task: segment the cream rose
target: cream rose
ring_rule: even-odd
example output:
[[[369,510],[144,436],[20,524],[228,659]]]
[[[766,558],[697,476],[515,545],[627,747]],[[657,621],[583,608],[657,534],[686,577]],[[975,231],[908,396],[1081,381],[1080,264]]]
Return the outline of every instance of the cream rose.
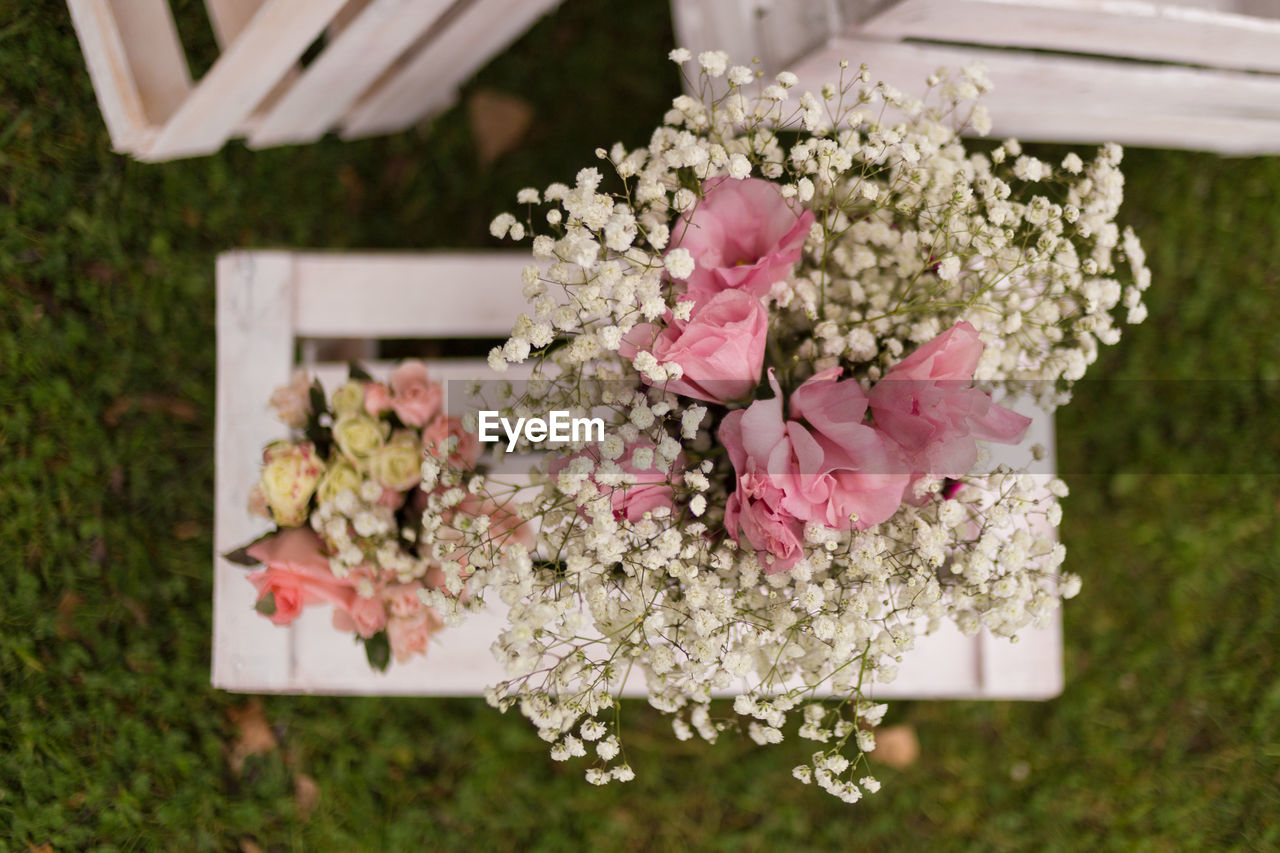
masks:
[[[354,414],[364,412],[365,391],[364,383],[353,380],[347,382],[338,388],[331,397],[331,404],[335,415],[339,418]]]
[[[371,456],[369,463],[369,470],[374,479],[387,488],[404,493],[421,481],[422,452],[421,445],[413,435],[405,430],[395,434],[390,441]]]
[[[317,500],[321,503],[332,501],[340,492],[348,490],[358,493],[362,482],[362,477],[347,461],[337,461],[329,466],[317,489]]]
[[[353,462],[359,464],[384,445],[388,425],[362,414],[354,414],[339,418],[333,427],[332,436],[341,453]]]
[[[317,457],[311,444],[280,441],[269,445],[264,453],[264,467],[261,474],[259,485],[267,507],[276,523],[283,527],[296,527],[306,522],[307,506],[325,470],[324,463]]]

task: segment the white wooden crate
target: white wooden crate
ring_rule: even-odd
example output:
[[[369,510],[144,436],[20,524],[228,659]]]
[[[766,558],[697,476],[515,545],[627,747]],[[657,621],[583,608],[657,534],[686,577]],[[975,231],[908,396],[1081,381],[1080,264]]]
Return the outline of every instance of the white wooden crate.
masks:
[[[560,0],[204,0],[222,53],[206,75],[193,84],[168,0],[66,0],[114,148],[148,162],[213,153],[233,136],[244,136],[252,148],[314,141],[333,128],[350,139],[400,130],[450,105],[460,84],[516,38]],[[325,45],[305,68],[298,61],[323,36]]]
[[[996,89],[984,98],[993,119],[992,136],[1066,142],[1104,142],[1213,151],[1237,155],[1280,152],[1280,2],[1276,0],[827,0],[672,0],[677,42],[692,50],[725,49],[736,63],[759,57],[766,72],[790,69],[800,77],[800,88],[816,89],[838,76],[838,62],[867,63],[873,76],[912,94],[940,65],[958,69],[976,60],[985,63]]]
[[[488,651],[503,624],[500,606],[440,633],[427,656],[378,674],[369,669],[362,649],[351,637],[331,629],[329,608],[310,608],[289,628],[278,627],[253,610],[255,590],[245,579],[246,570],[218,556],[260,536],[270,525],[247,512],[248,494],[257,481],[261,447],[285,432],[265,404],[272,390],[288,380],[298,361],[300,338],[423,338],[504,337],[523,303],[521,271],[529,259],[526,253],[325,254],[280,252],[233,252],[220,255],[217,266],[218,372],[216,434],[213,685],[233,691],[385,695],[477,695],[504,676]],[[875,691],[885,698],[1048,698],[1062,691],[1061,624],[1055,619],[1046,629],[1024,631],[1017,645],[982,634],[968,639],[951,628],[927,638],[903,660],[898,680]],[[484,361],[433,362],[434,375],[444,380],[491,377]],[[1053,449],[1053,420],[1039,413],[1022,448],[1038,443]],[[1021,465],[1031,460],[1028,449],[994,448],[998,460]],[[315,365],[322,378],[342,377],[336,365]],[[1032,469],[1047,476],[1052,470],[1052,452]],[[642,695],[641,683],[628,684],[626,695]]]

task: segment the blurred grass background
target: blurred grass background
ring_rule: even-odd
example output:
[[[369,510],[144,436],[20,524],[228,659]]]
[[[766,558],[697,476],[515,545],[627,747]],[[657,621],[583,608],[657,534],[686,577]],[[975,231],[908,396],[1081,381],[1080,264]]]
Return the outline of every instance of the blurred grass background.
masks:
[[[625,706],[636,782],[597,790],[583,782],[580,767],[555,764],[522,718],[500,716],[478,700],[264,698],[261,708],[277,747],[235,762],[246,725],[246,698],[210,689],[214,253],[234,247],[487,247],[487,224],[523,187],[571,177],[602,143],[642,144],[677,87],[664,0],[605,4],[569,0],[469,85],[516,95],[533,106],[536,122],[520,148],[482,169],[460,106],[426,127],[386,139],[251,152],[234,143],[216,157],[144,166],[112,152],[61,0],[0,1],[0,714],[0,849],[275,850],[774,850],[1260,850],[1280,848],[1280,483],[1273,388],[1280,377],[1280,160],[1131,150],[1125,214],[1152,254],[1151,318],[1103,356],[1092,378],[1167,379],[1170,383],[1087,382],[1058,420],[1061,468],[1073,474],[1062,534],[1085,591],[1066,608],[1067,692],[1051,703],[895,703],[887,721],[915,726],[922,757],[904,770],[881,769],[884,791],[851,808],[789,779],[806,741],[761,749],[732,736],[713,748],[676,742],[663,718],[637,702]],[[179,1],[180,21],[198,71],[212,59],[212,39],[196,0]],[[1204,378],[1231,379],[1189,399],[1160,392]]]

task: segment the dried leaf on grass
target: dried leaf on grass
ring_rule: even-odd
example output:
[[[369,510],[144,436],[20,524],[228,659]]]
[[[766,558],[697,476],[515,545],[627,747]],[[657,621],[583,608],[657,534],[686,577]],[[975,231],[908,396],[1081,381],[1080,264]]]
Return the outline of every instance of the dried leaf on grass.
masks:
[[[879,728],[875,733],[876,747],[873,754],[873,761],[898,769],[913,765],[919,757],[920,747],[914,727],[908,724]]]
[[[115,400],[103,414],[103,419],[108,426],[117,426],[125,415],[135,409],[147,413],[156,412],[166,414],[183,423],[191,423],[198,419],[198,411],[195,405],[186,399],[155,394],[125,395]]]
[[[477,159],[482,168],[488,166],[505,154],[517,148],[532,124],[535,113],[532,106],[521,98],[492,90],[482,89],[472,94],[467,101],[467,112],[470,129],[475,144]]]
[[[304,773],[297,773],[294,778],[295,788],[295,805],[302,819],[307,820],[318,803],[320,792],[319,786],[313,778]]]
[[[84,603],[84,599],[73,591],[65,591],[56,608],[55,632],[60,639],[66,640],[72,638],[76,633],[73,623],[75,610]]]
[[[242,706],[228,709],[228,717],[237,728],[237,735],[229,756],[229,764],[234,772],[240,773],[248,756],[269,753],[278,748],[278,741],[265,717],[261,701],[254,699]]]

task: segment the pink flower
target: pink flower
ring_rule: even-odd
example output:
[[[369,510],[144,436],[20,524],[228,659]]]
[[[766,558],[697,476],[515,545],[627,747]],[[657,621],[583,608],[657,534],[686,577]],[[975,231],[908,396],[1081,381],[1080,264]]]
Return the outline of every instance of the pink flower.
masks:
[[[646,512],[652,512],[661,507],[674,509],[674,492],[672,485],[681,475],[685,462],[683,454],[678,456],[669,471],[663,472],[655,469],[656,462],[643,470],[634,464],[635,451],[643,449],[653,452],[656,446],[648,439],[642,438],[625,448],[623,454],[616,462],[621,472],[626,475],[625,481],[616,485],[601,484],[594,474],[591,479],[600,491],[609,495],[611,508],[615,519],[636,522],[642,520]],[[586,457],[600,465],[599,450],[593,447],[568,457],[557,458],[550,463],[549,471],[554,477],[567,468],[573,459]]]
[[[442,415],[436,415],[423,431],[422,440],[426,452],[438,458],[442,457],[445,443],[449,437],[456,437],[458,442],[454,452],[448,458],[449,464],[456,468],[473,468],[480,457],[482,448],[476,435],[466,430],[458,417]]]
[[[910,354],[873,387],[868,398],[877,428],[897,444],[902,458],[912,474],[954,478],[966,474],[977,460],[977,440],[1016,444],[1024,435],[1031,419],[993,403],[989,394],[971,387],[974,373],[984,348],[973,325],[963,321]]]
[[[393,617],[402,618],[412,616],[424,607],[417,593],[423,586],[418,583],[408,583],[389,586],[385,591],[386,605]]]
[[[386,385],[378,382],[366,382],[364,388],[365,393],[364,405],[366,411],[371,417],[376,417],[391,409],[391,395]]]
[[[841,368],[832,368],[810,377],[793,393],[790,402],[790,417],[807,422],[810,431],[791,421],[788,428],[796,455],[798,470],[796,493],[791,502],[800,516],[836,529],[864,529],[887,520],[897,511],[910,478],[902,469],[892,446],[881,433],[863,421],[869,403],[857,380],[838,381]]]
[[[265,564],[265,569],[247,576],[258,592],[260,603],[269,595],[273,597],[275,609],[270,618],[276,625],[289,625],[298,615],[304,606],[327,601],[345,610],[350,609],[356,594],[351,584],[334,576],[330,570],[329,559],[322,554],[320,538],[307,527],[286,528],[275,535],[255,543],[247,549],[247,554]]]
[[[310,397],[311,383],[306,371],[299,369],[294,372],[288,385],[276,388],[270,397],[269,405],[276,413],[279,420],[289,427],[298,428],[304,427],[311,412]]]
[[[769,380],[776,397],[756,401],[746,409],[729,412],[718,431],[737,476],[737,487],[726,503],[725,526],[732,537],[744,536],[752,547],[765,555],[766,573],[790,570],[803,555],[802,534],[805,522],[815,522],[834,529],[864,529],[892,517],[901,503],[908,476],[897,470],[896,460],[875,430],[861,422],[868,403],[856,380],[837,381],[841,369],[833,368],[808,379],[791,397],[791,420],[784,420],[781,390],[771,371]]]
[[[387,633],[391,650],[397,663],[404,663],[416,654],[426,654],[430,637],[443,627],[443,622],[433,610],[424,607],[411,617],[392,617],[387,624]]]
[[[633,358],[640,349],[650,350],[660,363],[677,363],[683,372],[681,378],[667,381],[663,387],[678,394],[705,401],[723,403],[749,396],[759,383],[768,332],[768,317],[760,300],[741,291],[729,290],[714,295],[694,309],[689,321],[681,321],[668,314],[668,324],[662,328],[649,324],[639,324],[629,332],[618,351],[625,357]]]
[[[390,405],[403,424],[421,428],[439,411],[442,399],[442,390],[439,384],[430,380],[426,366],[418,361],[406,361],[393,370],[389,378],[391,393]]]
[[[813,213],[807,210],[799,213],[781,196],[777,185],[770,181],[754,178],[739,180],[720,178],[703,183],[704,197],[684,220],[674,245],[690,251],[696,267],[688,279],[688,293],[700,302],[725,290],[735,290],[761,298],[766,297],[772,285],[791,276],[814,219]]]
[[[333,627],[337,630],[355,633],[366,640],[385,628],[387,617],[386,608],[381,597],[376,595],[367,599],[356,594],[348,610],[335,609],[332,616]]]

